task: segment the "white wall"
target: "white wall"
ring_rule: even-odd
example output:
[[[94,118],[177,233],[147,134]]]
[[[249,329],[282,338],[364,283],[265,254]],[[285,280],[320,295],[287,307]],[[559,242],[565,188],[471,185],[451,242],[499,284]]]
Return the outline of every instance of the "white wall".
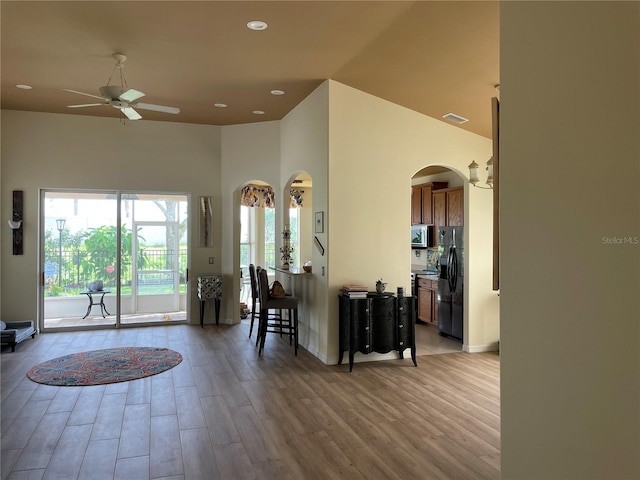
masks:
[[[330,85],[328,246],[330,279],[328,288],[329,338],[338,338],[337,294],[344,283],[363,283],[373,289],[377,278],[383,277],[391,291],[402,285],[408,290],[410,285],[411,251],[407,244],[410,209],[411,177],[426,165],[444,165],[464,176],[468,175],[467,165],[473,160],[491,158],[491,141],[333,81]],[[496,294],[491,290],[491,198],[488,192],[470,188],[465,184],[465,230],[467,289],[465,297],[469,313],[465,315],[465,348],[471,350],[489,349],[497,343],[499,323]],[[328,357],[336,360],[338,353],[337,341],[329,345]],[[490,109],[490,98],[486,107]]]
[[[37,263],[39,188],[74,188],[182,192],[191,192],[191,215],[197,212],[196,199],[201,195],[213,196],[215,210],[220,209],[220,139],[218,127],[162,122],[128,122],[124,124],[117,119],[2,110],[1,182],[2,194],[1,217],[5,226],[12,213],[12,190],[24,190],[24,255],[13,256],[11,241],[2,242],[2,316],[4,321],[37,318],[38,281],[39,276]],[[219,215],[214,215],[214,247],[192,249],[191,266],[191,300],[196,302],[194,278],[203,271],[208,256],[220,256],[221,231]],[[193,247],[198,244],[197,222],[192,222],[190,240]],[[199,320],[197,308],[191,315],[194,322]]]
[[[640,279],[640,200],[640,90],[640,2],[501,2],[501,226],[502,230],[501,285],[501,471],[503,479],[640,479]]]
[[[314,213],[321,211],[327,212],[327,202],[328,112],[328,82],[324,82],[282,120],[282,162],[281,181],[284,186],[293,175],[301,171],[307,172],[312,178],[312,202],[303,209],[304,218],[308,221],[306,238],[311,241],[316,235],[323,244],[327,244],[327,233],[315,233],[313,218]],[[304,250],[310,253],[313,267],[313,274],[297,281],[297,289],[303,288],[306,310],[300,312],[300,344],[324,362],[328,362],[327,353],[328,345],[337,342],[337,337],[329,337],[327,329],[327,255],[322,256],[317,248],[308,246]],[[321,275],[324,267],[325,275]]]
[[[273,187],[276,193],[276,207],[283,201],[280,191],[280,122],[273,121],[222,127],[222,170],[222,177],[224,181],[221,188],[222,192],[221,212],[223,233],[221,265],[222,269],[229,278],[228,289],[230,301],[226,304],[225,317],[233,323],[240,322],[239,300],[240,296],[240,260],[239,253],[240,231],[240,191],[242,186],[253,181],[259,180],[267,183]]]

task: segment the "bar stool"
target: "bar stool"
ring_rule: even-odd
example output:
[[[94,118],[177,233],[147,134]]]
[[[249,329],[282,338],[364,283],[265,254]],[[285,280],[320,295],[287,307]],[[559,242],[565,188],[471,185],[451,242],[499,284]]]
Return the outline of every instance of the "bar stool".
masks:
[[[260,342],[259,353],[260,355],[264,347],[266,335],[268,333],[275,333],[289,336],[290,344],[294,344],[295,355],[297,355],[298,345],[298,299],[291,296],[287,296],[283,298],[270,298],[267,271],[264,269],[257,271],[260,308],[258,337]],[[274,317],[269,316],[269,310],[279,310],[281,314]],[[282,313],[285,310],[289,311],[286,319]]]
[[[252,305],[251,314],[251,320],[250,327],[249,338],[251,338],[255,318],[257,299],[258,301],[258,290],[256,272],[256,268],[254,264],[250,264],[249,267],[250,280],[251,292],[251,301]],[[257,268],[260,270],[260,267]]]

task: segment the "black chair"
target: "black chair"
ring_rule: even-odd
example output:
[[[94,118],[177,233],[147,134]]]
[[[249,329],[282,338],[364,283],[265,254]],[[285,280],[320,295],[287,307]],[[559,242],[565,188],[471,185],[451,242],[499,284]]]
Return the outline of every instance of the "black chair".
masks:
[[[260,343],[259,354],[261,354],[264,347],[267,332],[290,336],[289,337],[290,344],[294,344],[295,355],[297,355],[298,345],[298,299],[292,296],[288,296],[281,298],[273,298],[270,296],[268,278],[266,270],[262,269],[257,272],[260,308],[259,323],[259,332],[258,339]],[[274,316],[269,316],[269,310],[278,310],[281,314]],[[288,311],[287,319],[283,316],[283,311]]]
[[[253,273],[250,265],[250,274],[252,290],[252,315],[249,338],[251,337],[254,323],[256,308],[256,304],[259,304],[259,288],[258,284],[259,278],[259,272],[263,269],[259,266],[254,266]],[[281,310],[278,310],[273,313],[268,313],[268,320],[273,324],[280,322],[282,315]],[[255,346],[258,346],[260,341],[260,332],[258,326],[258,334],[257,334]],[[260,315],[258,307],[258,317]]]
[[[251,318],[249,338],[251,338],[255,318],[256,310],[256,306],[258,298],[258,290],[257,281],[256,270],[255,264],[250,264],[249,267],[250,280],[251,290],[251,301],[252,305],[251,312]],[[256,268],[260,270],[260,266]]]

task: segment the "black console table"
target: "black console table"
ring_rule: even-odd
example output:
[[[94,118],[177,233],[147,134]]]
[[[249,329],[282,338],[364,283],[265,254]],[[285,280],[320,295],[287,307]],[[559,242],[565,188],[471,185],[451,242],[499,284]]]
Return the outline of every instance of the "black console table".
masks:
[[[380,353],[387,353],[393,350],[397,350],[401,358],[405,358],[403,353],[406,348],[411,348],[411,357],[415,366],[417,366],[415,340],[415,296],[403,296],[397,297],[392,294],[381,294],[369,292],[366,298],[353,298],[343,294],[339,295],[339,327],[340,335],[339,346],[340,350],[338,364],[342,364],[344,351],[349,351],[349,371],[352,371],[355,352],[366,354],[373,352]]]

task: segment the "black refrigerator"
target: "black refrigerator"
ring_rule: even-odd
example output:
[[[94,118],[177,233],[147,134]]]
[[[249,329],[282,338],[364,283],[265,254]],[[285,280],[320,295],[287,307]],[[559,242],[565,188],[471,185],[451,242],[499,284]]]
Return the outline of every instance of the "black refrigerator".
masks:
[[[463,302],[464,280],[464,244],[463,227],[438,227],[438,242],[440,254],[439,265],[438,300],[438,328],[441,335],[463,342]]]

